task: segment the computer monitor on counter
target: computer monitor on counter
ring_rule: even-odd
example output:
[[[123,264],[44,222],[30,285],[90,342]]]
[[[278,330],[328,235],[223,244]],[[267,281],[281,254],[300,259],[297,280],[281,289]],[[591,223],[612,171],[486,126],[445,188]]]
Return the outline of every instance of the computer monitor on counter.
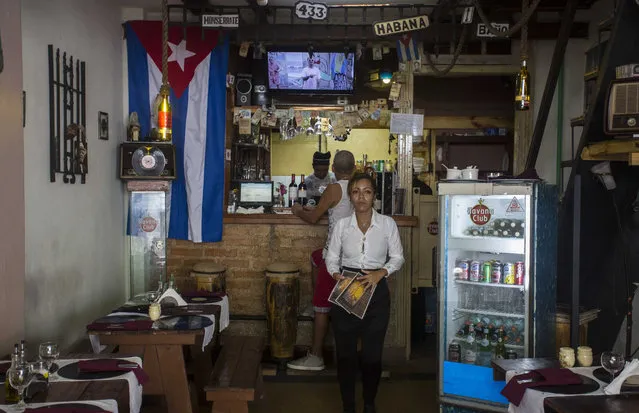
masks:
[[[273,206],[273,193],[274,189],[272,181],[255,181],[251,182],[244,182],[240,183],[239,205],[248,208],[252,208],[262,206],[266,208]]]

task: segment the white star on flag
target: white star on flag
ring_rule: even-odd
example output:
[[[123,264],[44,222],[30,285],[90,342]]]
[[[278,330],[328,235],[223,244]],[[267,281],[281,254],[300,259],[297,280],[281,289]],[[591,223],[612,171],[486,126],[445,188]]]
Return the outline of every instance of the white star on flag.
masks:
[[[186,47],[186,40],[182,40],[178,45],[168,42],[168,46],[169,46],[171,50],[171,54],[168,58],[168,62],[177,62],[183,72],[184,70],[184,61],[189,58],[196,54],[190,51]]]

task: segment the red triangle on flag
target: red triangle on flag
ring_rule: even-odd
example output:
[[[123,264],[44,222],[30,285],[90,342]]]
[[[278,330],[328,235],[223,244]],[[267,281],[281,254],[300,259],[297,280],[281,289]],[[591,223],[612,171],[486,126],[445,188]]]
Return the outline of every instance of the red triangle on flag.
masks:
[[[216,30],[204,29],[197,27],[186,27],[186,37],[184,37],[184,29],[180,27],[169,27],[169,33],[168,40],[176,49],[180,47],[183,52],[179,56],[175,56],[171,59],[172,52],[169,46],[168,54],[170,62],[168,64],[168,77],[169,83],[176,97],[180,97],[191,81],[198,66],[218,44],[220,32]],[[128,22],[160,72],[162,68],[162,23],[158,21],[132,21]],[[186,44],[181,44],[182,40],[186,40]],[[183,68],[179,65],[183,63]]]

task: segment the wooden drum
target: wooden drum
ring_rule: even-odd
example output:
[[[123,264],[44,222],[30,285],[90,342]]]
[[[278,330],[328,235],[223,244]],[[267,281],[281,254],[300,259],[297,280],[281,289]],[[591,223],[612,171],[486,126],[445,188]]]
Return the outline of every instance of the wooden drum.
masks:
[[[275,263],[268,266],[265,272],[266,280],[266,291],[265,295],[267,320],[271,357],[278,359],[289,359],[293,358],[297,334],[297,321],[299,297],[299,268],[293,264],[283,263]]]
[[[208,262],[201,262],[196,264],[195,264],[190,274],[195,279],[197,286],[197,291],[220,292],[225,292],[226,288],[225,277],[225,267],[216,263]]]

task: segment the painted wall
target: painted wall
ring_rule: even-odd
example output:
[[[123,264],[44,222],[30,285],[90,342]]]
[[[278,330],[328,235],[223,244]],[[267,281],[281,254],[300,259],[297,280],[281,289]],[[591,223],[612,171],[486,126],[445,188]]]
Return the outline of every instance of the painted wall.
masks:
[[[271,176],[290,176],[293,172],[297,175],[303,173],[307,175],[312,173],[312,157],[314,152],[318,150],[318,141],[316,137],[299,136],[287,141],[279,140],[279,134],[273,134],[271,146]],[[333,156],[337,150],[350,150],[354,155],[356,160],[361,160],[364,153],[368,155],[368,160],[385,159],[383,160],[393,159],[393,163],[397,157],[396,142],[391,145],[392,154],[388,155],[388,147],[389,129],[353,129],[348,139],[344,142],[339,142],[333,139],[328,139],[328,149]]]
[[[0,34],[2,42],[4,61],[4,69],[0,75],[0,123],[2,127],[0,134],[0,196],[0,270],[0,313],[2,317],[0,323],[0,356],[9,353],[15,343],[23,337],[24,329],[24,272],[25,260],[24,227],[25,223],[24,210],[24,181],[22,177],[24,166],[24,147],[22,123],[22,59],[21,36],[21,0],[0,0]]]
[[[24,85],[27,95],[27,122],[24,135],[25,156],[26,249],[25,312],[26,338],[33,344],[46,339],[56,339],[64,346],[84,336],[85,324],[124,301],[124,235],[123,186],[116,177],[117,147],[124,134],[122,103],[122,33],[120,8],[101,0],[31,0],[24,3],[22,19],[24,67]],[[49,183],[49,129],[47,49],[49,43],[86,62],[87,80],[87,130],[89,170],[86,185],[62,183],[61,179],[54,183]],[[97,124],[98,110],[109,113],[109,141],[97,139]]]

